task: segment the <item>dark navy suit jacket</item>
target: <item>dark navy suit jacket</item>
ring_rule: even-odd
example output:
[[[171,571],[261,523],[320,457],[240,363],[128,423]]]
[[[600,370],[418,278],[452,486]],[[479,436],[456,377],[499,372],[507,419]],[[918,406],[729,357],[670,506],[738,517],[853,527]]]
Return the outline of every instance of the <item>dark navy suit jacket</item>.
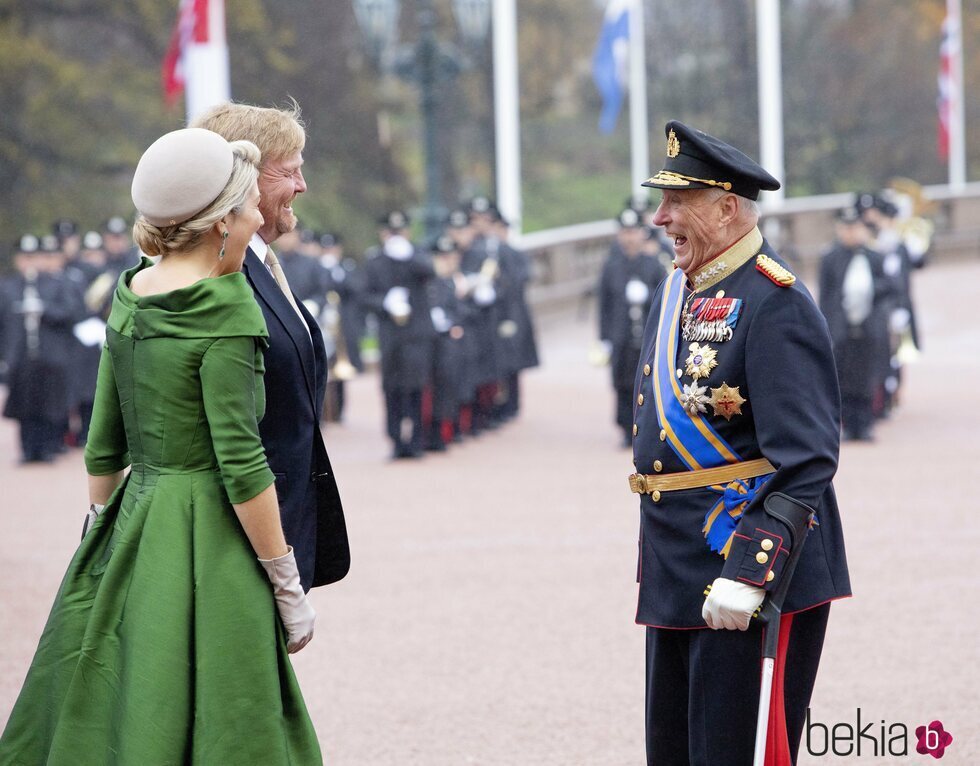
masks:
[[[327,362],[321,333],[316,322],[300,303],[299,307],[307,326],[306,330],[266,265],[248,248],[243,265],[243,271],[264,314],[269,332],[269,346],[265,353],[266,412],[259,428],[269,464],[276,477],[276,487],[286,541],[294,549],[304,589],[336,581],[345,576],[349,568],[349,549],[343,511],[336,483],[319,427],[327,375]]]

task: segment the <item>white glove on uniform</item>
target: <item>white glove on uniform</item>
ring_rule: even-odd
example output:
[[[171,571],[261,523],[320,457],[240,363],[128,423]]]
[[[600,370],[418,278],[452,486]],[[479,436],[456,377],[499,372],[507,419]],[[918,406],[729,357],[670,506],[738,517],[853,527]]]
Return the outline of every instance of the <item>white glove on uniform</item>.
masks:
[[[764,589],[724,578],[716,578],[712,584],[702,609],[702,616],[707,625],[714,630],[722,629],[746,631],[752,616],[762,603],[766,595]]]
[[[258,559],[273,586],[274,595],[278,612],[287,633],[287,652],[292,653],[298,652],[312,639],[316,614],[301,586],[297,565],[292,547],[290,545],[287,553],[280,557],[268,560]]]

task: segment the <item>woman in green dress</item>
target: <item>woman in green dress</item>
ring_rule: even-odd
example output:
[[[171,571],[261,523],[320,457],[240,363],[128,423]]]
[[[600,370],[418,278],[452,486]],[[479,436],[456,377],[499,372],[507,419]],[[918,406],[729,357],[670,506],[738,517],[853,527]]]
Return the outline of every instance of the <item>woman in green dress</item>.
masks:
[[[312,637],[315,615],[302,590],[294,558],[281,530],[273,475],[266,462],[256,425],[264,410],[263,366],[264,319],[240,270],[248,240],[264,221],[258,210],[257,150],[251,142],[228,142],[210,130],[190,129],[166,134],[146,151],[133,178],[133,198],[140,215],[133,234],[144,253],[161,256],[156,264],[147,258],[120,277],[108,325],[86,458],[91,505],[82,542],[68,568],[23,687],[0,740],[0,764],[98,766],[321,764],[319,745],[288,658]]]

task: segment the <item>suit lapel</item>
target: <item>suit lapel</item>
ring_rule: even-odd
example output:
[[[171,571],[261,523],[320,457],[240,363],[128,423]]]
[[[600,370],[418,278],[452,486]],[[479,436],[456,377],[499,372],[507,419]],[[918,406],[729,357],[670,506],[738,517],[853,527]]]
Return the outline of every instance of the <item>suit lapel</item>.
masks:
[[[268,269],[249,247],[243,265],[243,270],[259,302],[270,310],[278,319],[285,329],[302,360],[302,365],[308,392],[315,405],[315,373],[316,365],[310,333],[300,324],[300,320],[280,287]]]

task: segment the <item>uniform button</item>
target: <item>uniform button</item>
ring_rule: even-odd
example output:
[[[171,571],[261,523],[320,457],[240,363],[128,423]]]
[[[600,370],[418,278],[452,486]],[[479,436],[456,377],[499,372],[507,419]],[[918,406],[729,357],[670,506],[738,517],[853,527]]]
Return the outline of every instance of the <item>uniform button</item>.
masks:
[[[661,472],[663,468],[663,463],[659,460],[655,460],[653,466],[655,472]]]
[[[645,364],[643,368],[643,371],[644,375],[649,376],[651,373],[651,367],[649,364]]]
[[[637,424],[634,424],[633,427],[632,431],[634,438],[638,433],[638,428]]]
[[[773,570],[771,570],[767,573],[766,580],[767,582],[771,582],[775,578],[775,574]]]
[[[637,402],[639,406],[642,406],[644,402],[644,398],[643,394],[639,394],[638,397]]]
[[[678,379],[682,378],[683,374],[683,373],[682,369],[678,368],[676,371],[676,375]]]
[[[659,436],[659,437],[662,442],[666,440],[667,436],[667,435],[665,430],[661,430]]]
[[[661,492],[658,490],[654,490],[651,494],[652,498],[654,502],[658,502],[661,498]]]
[[[716,298],[720,299],[724,297],[725,295],[725,291],[723,290],[718,290],[715,296]]]
[[[761,541],[760,546],[763,551],[769,551],[773,548],[774,544],[772,540],[767,538]]]
[[[760,564],[765,564],[769,561],[769,556],[764,552],[760,551],[760,552],[756,554],[756,561]]]

